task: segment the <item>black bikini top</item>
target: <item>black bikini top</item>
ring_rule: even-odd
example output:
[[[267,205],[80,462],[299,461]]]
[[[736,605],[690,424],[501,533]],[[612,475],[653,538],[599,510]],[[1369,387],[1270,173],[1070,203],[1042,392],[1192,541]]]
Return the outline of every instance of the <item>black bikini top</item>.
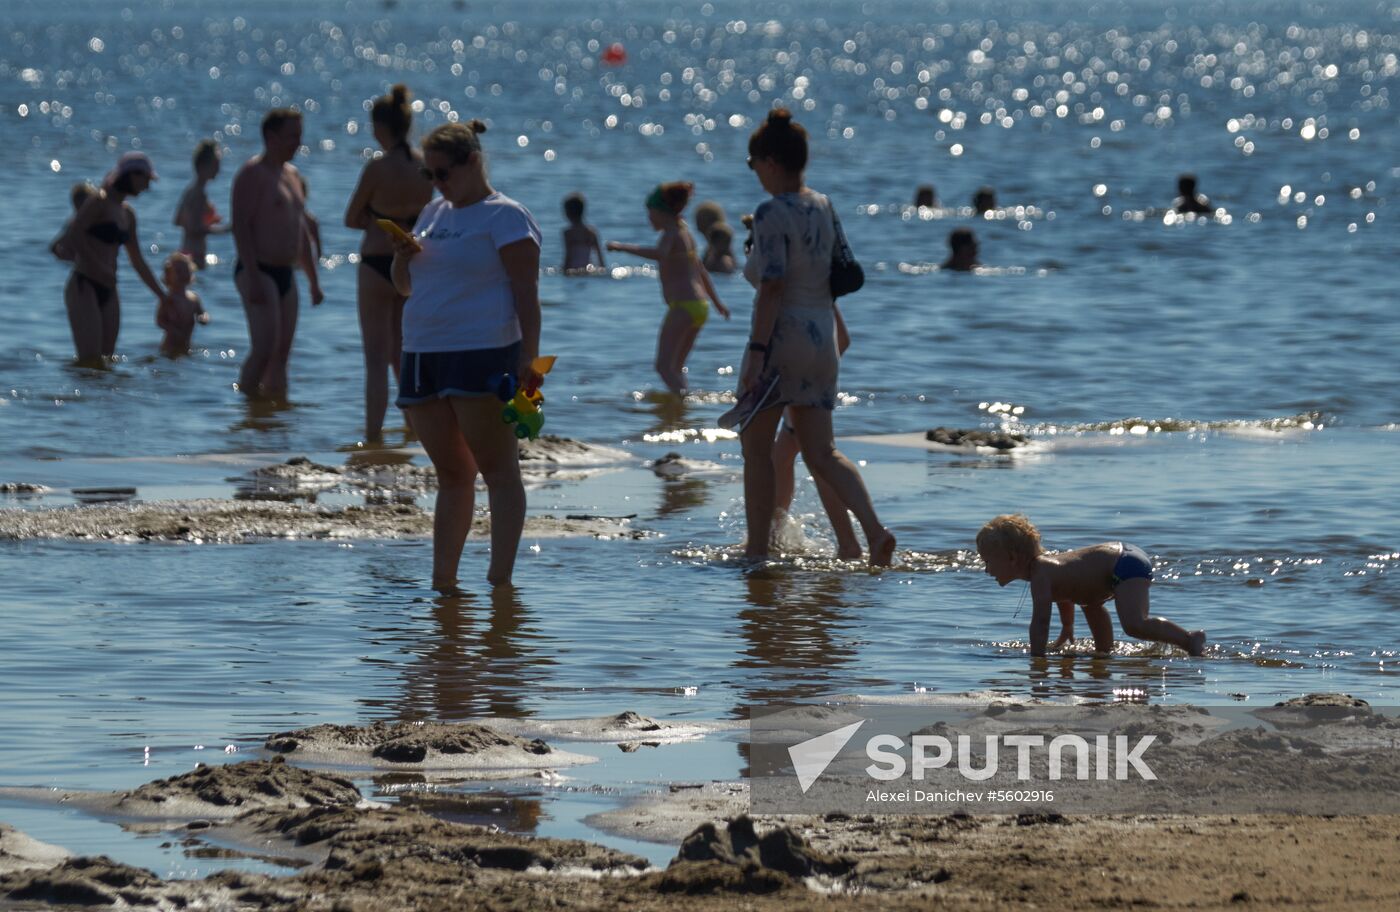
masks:
[[[372,206],[367,207],[370,216],[376,219],[386,219],[394,222],[406,230],[411,231],[416,224],[418,216],[393,216],[381,213]]]
[[[129,232],[125,231],[114,221],[94,223],[87,230],[88,234],[101,242],[114,245],[124,245],[130,238]]]

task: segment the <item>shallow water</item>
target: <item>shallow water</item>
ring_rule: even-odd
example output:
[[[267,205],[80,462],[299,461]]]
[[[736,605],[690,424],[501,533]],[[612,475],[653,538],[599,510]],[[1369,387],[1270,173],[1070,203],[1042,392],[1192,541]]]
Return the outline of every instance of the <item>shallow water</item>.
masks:
[[[440,602],[427,588],[428,542],[276,542],[233,547],[24,541],[0,543],[4,718],[0,783],[117,789],[189,768],[194,744],[256,746],[271,731],[325,721],[501,715],[580,716],[631,709],[653,716],[728,717],[752,700],[934,690],[1215,703],[1329,690],[1394,700],[1400,633],[1397,434],[1400,330],[1388,205],[1397,192],[1397,14],[1384,5],[1261,3],[1189,5],[1168,18],[1150,4],[952,4],[925,11],[875,4],[747,5],[679,15],[666,6],[597,4],[570,18],[543,7],[246,3],[238,20],[217,4],[16,6],[0,45],[1,121],[14,217],[1,222],[0,481],[43,482],[56,492],[22,508],[65,504],[73,486],[133,485],[144,499],[232,495],[239,468],[186,456],[267,452],[341,463],[358,436],[361,374],[354,294],[356,236],[337,225],[365,145],[363,101],[404,78],[440,123],[446,109],[492,122],[486,140],[495,183],[538,215],[554,262],[564,193],[581,188],[603,238],[648,238],[640,200],[652,182],[685,177],[737,218],[761,199],[742,159],[747,132],[776,97],[796,106],[816,138],[809,181],[835,198],[869,281],[844,307],[855,340],[842,372],[841,435],[886,435],[940,426],[1025,429],[1041,445],[1009,458],[850,442],[883,518],[899,534],[902,566],[881,574],[811,556],[749,573],[728,558],[742,535],[736,442],[712,432],[744,343],[749,294],[737,277],[717,280],[738,319],[708,324],[689,363],[697,395],[679,412],[646,396],[660,297],[646,269],[588,280],[544,276],[545,348],[561,356],[547,388],[551,431],[630,450],[636,461],[590,479],[533,488],[532,510],[628,514],[659,535],[638,541],[527,540],[513,597]],[[98,177],[121,148],[149,150],[164,178],[136,203],[143,239],[163,253],[179,241],[167,225],[196,138],[218,131],[230,149],[212,196],[225,212],[228,180],[273,100],[308,110],[304,168],[327,243],[326,305],[303,313],[287,411],[253,411],[230,389],[246,341],[224,238],[199,286],[215,319],[196,336],[206,351],[178,363],[158,359],[149,303],[128,268],[121,363],[107,373],[73,369],[60,295],[65,271],[45,254],[74,179]],[[1127,644],[1108,662],[1082,655],[1033,666],[1023,655],[1028,610],[960,554],[985,518],[1014,509],[1030,514],[1054,548],[1123,537],[1158,561],[1153,606],[1182,625],[1207,627],[1214,645],[1203,661]],[[1191,169],[1228,218],[1168,225],[1162,215],[1179,170]],[[1012,208],[989,220],[903,208],[922,181],[959,207],[985,182]],[[937,272],[951,226],[977,230],[987,275]],[[665,481],[639,466],[671,449],[724,466],[718,473]],[[629,46],[627,67],[600,69],[592,40]],[[635,777],[658,779],[692,762],[670,756]],[[480,576],[484,545],[469,543],[463,577]],[[562,833],[579,814],[547,805]],[[798,511],[819,509],[808,481]]]

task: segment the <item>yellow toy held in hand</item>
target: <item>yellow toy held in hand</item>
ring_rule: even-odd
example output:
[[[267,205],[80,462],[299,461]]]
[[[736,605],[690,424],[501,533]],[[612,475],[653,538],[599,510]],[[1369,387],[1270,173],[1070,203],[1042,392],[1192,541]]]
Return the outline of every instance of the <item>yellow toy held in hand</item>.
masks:
[[[396,240],[408,242],[421,251],[421,246],[413,235],[406,231],[399,225],[389,219],[381,218],[376,220],[376,224],[384,231]]]
[[[504,377],[515,389],[508,395],[502,395],[501,399],[509,399],[502,413],[502,422],[514,425],[515,436],[520,439],[537,439],[541,432],[545,419],[542,409],[544,398],[537,385],[515,385],[514,378]],[[550,372],[556,360],[556,356],[541,356],[534,359],[531,365],[535,373],[542,377]]]

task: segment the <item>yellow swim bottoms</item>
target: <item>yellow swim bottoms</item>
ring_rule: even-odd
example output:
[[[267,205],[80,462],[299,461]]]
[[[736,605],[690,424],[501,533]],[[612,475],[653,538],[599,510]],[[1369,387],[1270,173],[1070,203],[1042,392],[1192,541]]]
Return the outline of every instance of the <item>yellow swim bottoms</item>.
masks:
[[[705,300],[683,300],[669,303],[669,307],[682,309],[685,313],[689,315],[694,325],[697,329],[703,326],[709,317],[709,302]]]

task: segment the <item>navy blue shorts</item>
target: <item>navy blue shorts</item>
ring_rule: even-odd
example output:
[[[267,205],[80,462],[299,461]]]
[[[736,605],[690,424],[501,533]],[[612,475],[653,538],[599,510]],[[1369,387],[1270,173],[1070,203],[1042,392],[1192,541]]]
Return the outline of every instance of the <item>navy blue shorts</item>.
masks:
[[[1113,569],[1112,586],[1115,590],[1119,584],[1129,579],[1142,578],[1150,582],[1153,578],[1153,570],[1151,561],[1147,554],[1141,548],[1125,542],[1121,543],[1122,553]]]
[[[404,352],[402,356],[398,397],[395,404],[401,408],[449,397],[469,397],[485,395],[500,395],[502,375],[514,376],[519,362],[521,343],[517,342],[500,348],[449,352]]]

